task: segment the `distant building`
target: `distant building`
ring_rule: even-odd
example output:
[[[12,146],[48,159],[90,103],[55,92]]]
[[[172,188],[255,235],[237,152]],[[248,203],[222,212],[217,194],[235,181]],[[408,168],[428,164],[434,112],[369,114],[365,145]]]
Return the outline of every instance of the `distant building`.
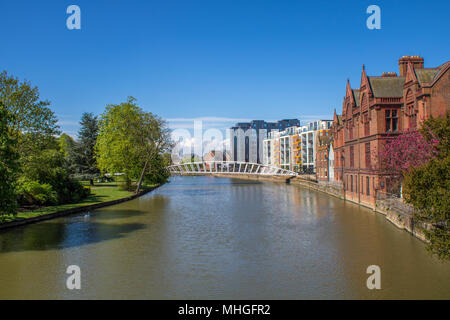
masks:
[[[254,120],[247,123],[238,123],[230,129],[230,142],[231,160],[236,161],[256,163],[263,163],[263,141],[269,132],[276,130],[281,131],[291,126],[298,126],[301,122],[297,119],[287,119],[274,122],[268,122],[261,120]]]
[[[231,158],[228,152],[216,151],[212,151],[204,155],[203,160],[204,161],[230,161]]]
[[[316,155],[315,151],[318,136],[326,136],[330,134],[330,129],[332,125],[333,121],[331,120],[318,120],[309,123],[305,126],[302,127],[302,131],[300,134],[301,143],[302,165],[302,170],[305,172],[311,173],[315,172],[315,161]]]

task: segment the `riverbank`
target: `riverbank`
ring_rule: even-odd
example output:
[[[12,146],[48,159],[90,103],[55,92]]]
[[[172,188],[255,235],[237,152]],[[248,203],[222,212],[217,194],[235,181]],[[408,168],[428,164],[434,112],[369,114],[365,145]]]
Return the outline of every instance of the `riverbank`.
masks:
[[[427,242],[426,236],[422,230],[424,226],[419,226],[415,224],[412,215],[406,213],[402,210],[396,208],[400,208],[405,204],[396,203],[400,201],[392,200],[388,201],[384,200],[377,200],[376,206],[370,206],[360,203],[345,198],[341,185],[328,183],[320,183],[311,179],[306,179],[299,176],[286,178],[282,176],[263,176],[239,174],[234,175],[226,174],[215,174],[214,176],[258,181],[262,181],[293,184],[300,185],[309,189],[325,193],[346,201],[348,201],[373,210],[374,211],[383,215],[387,220],[398,228],[406,231],[422,241]]]
[[[142,191],[137,194],[127,191],[119,189],[116,185],[112,186],[107,184],[102,184],[92,188],[90,196],[80,202],[76,203],[45,207],[30,211],[20,212],[11,221],[0,222],[0,230],[24,225],[52,219],[59,217],[105,207],[132,200],[152,191],[159,187],[159,184],[145,187]]]

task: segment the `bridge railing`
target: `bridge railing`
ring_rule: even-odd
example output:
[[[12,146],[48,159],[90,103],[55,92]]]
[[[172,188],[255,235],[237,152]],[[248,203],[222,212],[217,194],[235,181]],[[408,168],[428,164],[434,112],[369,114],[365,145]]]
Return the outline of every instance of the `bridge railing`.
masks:
[[[286,169],[254,163],[231,161],[202,161],[200,162],[192,162],[174,165],[167,167],[172,174],[197,174],[195,175],[201,174],[205,175],[212,174],[246,174],[280,176],[294,176],[298,173]]]

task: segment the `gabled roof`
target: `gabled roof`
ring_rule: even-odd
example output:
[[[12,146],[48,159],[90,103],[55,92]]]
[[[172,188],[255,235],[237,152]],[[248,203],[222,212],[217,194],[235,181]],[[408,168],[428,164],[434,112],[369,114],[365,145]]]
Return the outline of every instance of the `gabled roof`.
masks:
[[[368,77],[370,86],[375,97],[403,97],[403,86],[405,81],[405,77],[377,77],[371,76]]]
[[[420,84],[424,83],[425,82],[432,82],[435,76],[437,75],[441,68],[427,68],[425,69],[416,69],[415,72],[417,78]]]

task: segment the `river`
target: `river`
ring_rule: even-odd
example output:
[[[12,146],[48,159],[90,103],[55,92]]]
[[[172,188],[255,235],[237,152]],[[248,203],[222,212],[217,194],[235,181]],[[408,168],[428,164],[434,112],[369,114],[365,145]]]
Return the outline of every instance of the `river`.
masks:
[[[142,197],[128,202],[94,211],[47,221],[0,232],[0,299],[367,299],[431,299],[437,298],[450,299],[450,263],[442,263],[428,254],[423,243],[408,233],[398,229],[381,215],[363,207],[300,186],[210,177],[172,177],[169,183]],[[81,290],[67,290],[66,285],[66,267],[77,264],[81,270]],[[365,272],[369,265],[378,265],[381,269],[381,290],[369,290],[365,284],[369,275]]]

